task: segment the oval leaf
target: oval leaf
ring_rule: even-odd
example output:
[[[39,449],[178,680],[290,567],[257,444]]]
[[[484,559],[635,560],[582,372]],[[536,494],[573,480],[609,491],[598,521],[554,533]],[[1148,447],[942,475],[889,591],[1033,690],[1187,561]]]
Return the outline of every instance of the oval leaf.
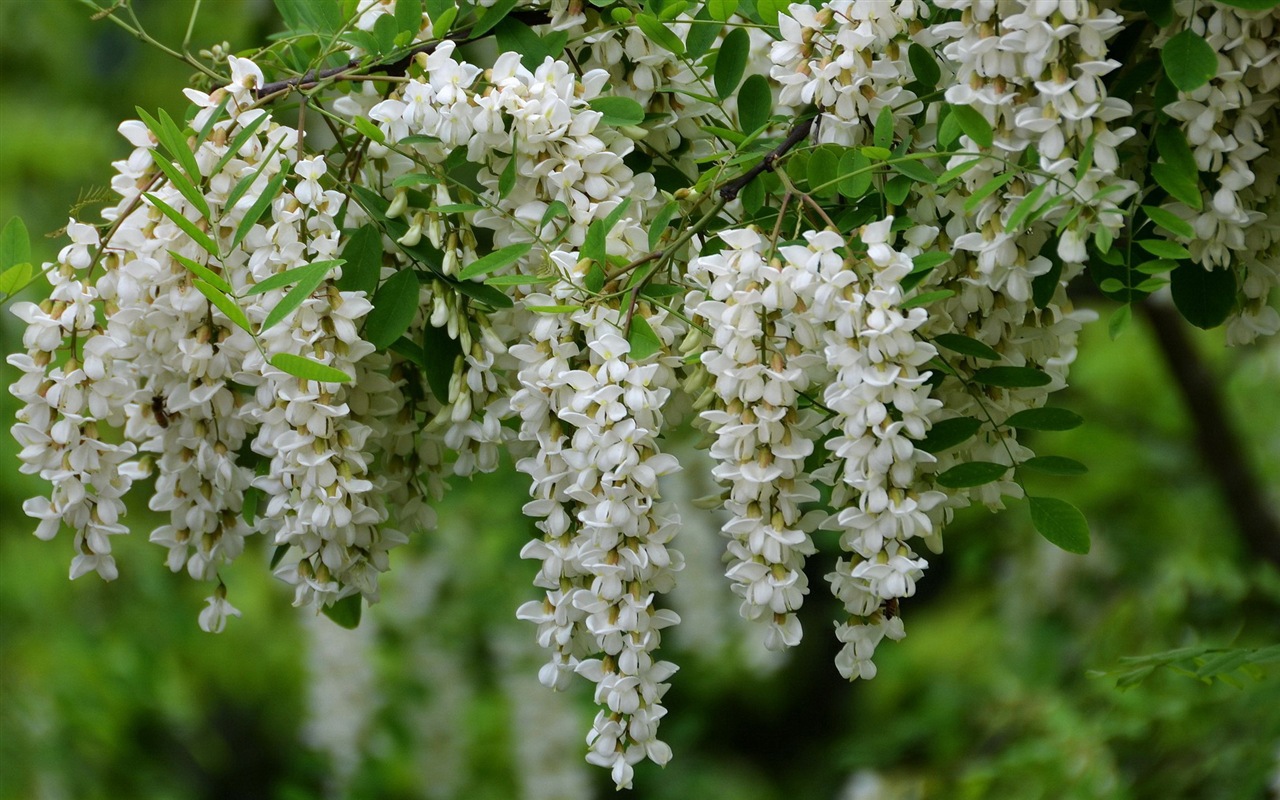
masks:
[[[973,381],[987,385],[1005,388],[1022,388],[1044,386],[1052,382],[1051,376],[1038,369],[1029,367],[990,367],[977,370],[972,377]]]
[[[950,488],[968,488],[983,485],[999,479],[1011,468],[1007,465],[991,462],[975,461],[957,465],[937,475],[935,480],[940,485]]]
[[[1189,29],[1185,29],[1167,41],[1161,51],[1161,59],[1166,74],[1175,87],[1184,92],[1192,92],[1204,85],[1216,75],[1218,63],[1217,56],[1212,47],[1200,35]]]
[[[640,104],[631,98],[618,96],[596,98],[589,103],[591,109],[602,114],[600,124],[615,126],[640,125],[644,120],[645,113]]]
[[[390,276],[378,290],[373,301],[373,309],[367,316],[363,334],[364,338],[380,350],[390,347],[411,325],[418,309],[419,302],[418,279],[413,269],[403,269]]]
[[[639,362],[662,349],[662,343],[647,321],[639,315],[632,316],[628,338],[631,347],[630,352],[631,361]]]
[[[1082,463],[1073,459],[1059,456],[1037,456],[1019,464],[1020,468],[1025,467],[1042,473],[1060,476],[1075,476],[1084,474],[1088,472],[1088,468]]]
[[[498,270],[514,263],[532,249],[532,243],[522,243],[504,247],[485,256],[468,265],[458,276],[458,280],[466,280]]]
[[[992,127],[983,114],[970,106],[960,105],[952,105],[951,110],[951,116],[959,126],[962,132],[969,137],[977,144],[983,147],[991,147],[994,141]]]
[[[30,250],[29,235],[25,224],[21,218],[15,216],[10,219],[0,233],[0,270],[7,270],[13,266],[30,262]]]
[[[1215,327],[1224,321],[1234,306],[1236,297],[1236,282],[1234,273],[1229,269],[1207,270],[1195,263],[1184,263],[1170,273],[1172,295],[1175,305],[1186,320],[1198,328],[1207,329]]]
[[[918,448],[927,452],[936,454],[955,446],[971,438],[982,427],[982,421],[964,416],[945,420],[934,423],[925,439],[917,443]]]
[[[763,75],[755,74],[745,80],[738,95],[738,109],[740,124],[743,132],[750,133],[764,126],[771,115],[773,98],[768,81]]]
[[[1068,552],[1079,554],[1088,554],[1090,547],[1090,538],[1087,520],[1079,510],[1069,503],[1055,498],[1035,497],[1028,497],[1033,525],[1040,534],[1051,543]]]
[[[1000,360],[1002,357],[999,352],[982,342],[969,337],[957,334],[943,334],[936,337],[933,341],[946,349],[972,357],[991,360]]]
[[[1055,407],[1043,407],[1020,411],[1009,417],[1004,424],[1010,427],[1025,429],[1047,431],[1062,431],[1074,429],[1083,423],[1083,417],[1069,410]]]
[[[722,100],[729,98],[737,88],[745,71],[750,49],[749,38],[745,29],[735,28],[725,36],[717,55],[714,72],[714,83],[717,96]]]
[[[339,600],[333,604],[322,608],[322,613],[340,627],[347,629],[353,629],[357,628],[361,619],[363,602],[361,594],[354,594]]]

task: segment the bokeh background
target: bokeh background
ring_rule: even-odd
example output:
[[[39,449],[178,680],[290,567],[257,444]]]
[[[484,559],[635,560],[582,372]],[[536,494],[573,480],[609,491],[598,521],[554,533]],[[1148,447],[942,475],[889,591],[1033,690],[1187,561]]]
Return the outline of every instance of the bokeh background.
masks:
[[[1037,452],[1075,457],[1092,468],[1083,478],[1036,480],[1030,488],[1078,504],[1091,519],[1094,545],[1087,558],[1056,551],[1033,533],[1025,506],[997,515],[973,509],[959,516],[915,597],[903,604],[908,637],[881,647],[874,681],[847,685],[833,669],[835,602],[823,594],[834,542],[815,560],[803,647],[781,658],[761,651],[719,575],[717,522],[711,513],[685,506],[688,579],[670,601],[686,620],[663,644],[678,664],[663,730],[677,754],[665,771],[646,764],[637,775],[635,798],[693,798],[889,800],[912,798],[1261,798],[1280,791],[1280,666],[1273,664],[1207,684],[1166,668],[1123,690],[1112,673],[1122,658],[1196,645],[1255,647],[1280,643],[1280,569],[1251,552],[1194,445],[1195,426],[1142,319],[1113,343],[1100,322],[1087,328],[1070,391],[1059,400],[1087,417],[1084,428],[1035,438]],[[518,604],[533,597],[534,565],[516,554],[533,529],[520,515],[523,478],[511,470],[456,483],[440,511],[441,527],[395,554],[383,598],[355,632],[290,606],[291,592],[268,577],[266,543],[258,541],[224,577],[243,616],[217,637],[200,632],[195,620],[209,587],[169,573],[145,533],[157,523],[142,501],[130,510],[136,533],[115,542],[121,580],[68,580],[69,538],[38,542],[19,506],[45,487],[20,473],[8,430],[16,404],[6,392],[0,403],[0,683],[0,799],[593,798],[613,795],[606,774],[581,762],[592,711],[584,689],[557,696],[539,687],[532,628],[513,619]],[[181,114],[188,68],[138,43],[73,0],[0,0],[0,223],[20,214],[32,232],[35,260],[50,260],[62,243],[53,237],[82,193],[107,185],[111,161],[129,152],[114,128],[138,106]],[[1246,465],[1276,506],[1280,492],[1280,354],[1276,344],[1227,350],[1217,334],[1196,333],[1194,347],[1244,444]],[[192,40],[196,48],[226,40],[236,52],[263,41],[280,24],[268,0],[205,0]],[[180,43],[191,5],[188,0],[136,0],[139,15],[158,40]],[[687,500],[712,491],[688,431],[672,438],[690,468],[666,493]],[[2,312],[3,352],[22,347],[18,321]]]

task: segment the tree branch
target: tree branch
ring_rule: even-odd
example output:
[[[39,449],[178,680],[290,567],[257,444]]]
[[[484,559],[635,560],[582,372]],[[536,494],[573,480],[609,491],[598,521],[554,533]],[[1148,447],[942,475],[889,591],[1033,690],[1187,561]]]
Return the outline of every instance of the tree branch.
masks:
[[[721,198],[726,202],[730,202],[735,199],[742,190],[754,180],[757,176],[766,171],[772,171],[775,162],[809,136],[817,120],[816,114],[795,126],[781,144],[768,154],[758,163],[744,174],[723,186],[719,191]]]
[[[1195,442],[1204,465],[1218,486],[1236,526],[1250,553],[1280,568],[1280,524],[1231,424],[1217,387],[1217,381],[1193,346],[1181,317],[1169,306],[1149,299],[1141,305],[1151,323],[1163,356],[1185,402],[1195,429]]]

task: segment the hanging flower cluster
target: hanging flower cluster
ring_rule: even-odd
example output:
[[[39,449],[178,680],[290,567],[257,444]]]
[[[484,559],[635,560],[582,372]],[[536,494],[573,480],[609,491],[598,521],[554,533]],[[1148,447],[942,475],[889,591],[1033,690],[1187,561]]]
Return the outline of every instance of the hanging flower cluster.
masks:
[[[222,76],[209,92],[191,89],[186,122],[162,113],[120,126],[133,151],[115,165],[115,201],[98,224],[71,219],[68,245],[43,270],[48,298],[11,305],[26,327],[14,364],[20,467],[53,487],[22,506],[43,539],[72,530],[72,576],[118,577],[109,537],[126,532],[124,494],[149,475],[150,508],[167,514],[151,535],[173,571],[215,584],[198,623],[213,632],[238,615],[220,578],[259,532],[294,600],[354,625],[363,602],[375,602],[394,548],[430,529],[447,478],[497,470],[506,451],[529,482],[528,516],[539,535],[523,547],[542,595],[517,609],[547,653],[540,682],[558,690],[586,677],[600,709],[586,737],[589,760],[629,787],[638,762],[672,757],[657,733],[674,664],[660,657],[662,632],[680,621],[663,603],[681,569],[679,514],[662,501],[662,481],[680,480],[663,435],[682,416],[704,429],[722,495],[727,584],[771,650],[800,643],[799,609],[817,582],[808,559],[822,549],[840,552],[827,583],[842,605],[836,667],[845,678],[873,678],[878,644],[905,636],[904,613],[955,509],[978,502],[996,510],[1023,497],[1022,469],[1074,470],[1069,460],[1036,458],[1019,432],[1070,427],[1080,418],[1046,403],[1066,382],[1083,322],[1067,290],[1087,272],[1119,306],[1111,327],[1119,335],[1134,304],[1166,287],[1189,320],[1243,343],[1280,329],[1272,297],[1280,276],[1280,8],[1182,0],[1144,14],[1105,0],[833,0],[816,7],[672,3],[662,8],[571,4],[422,4],[359,0],[345,23],[299,17],[296,27],[355,60],[270,82],[256,61],[230,55],[200,69]],[[1028,497],[1034,523],[1053,542],[1076,553],[1088,550],[1087,524],[1062,500]],[[30,267],[0,263],[0,291],[18,290]],[[276,102],[302,98],[286,119]]]

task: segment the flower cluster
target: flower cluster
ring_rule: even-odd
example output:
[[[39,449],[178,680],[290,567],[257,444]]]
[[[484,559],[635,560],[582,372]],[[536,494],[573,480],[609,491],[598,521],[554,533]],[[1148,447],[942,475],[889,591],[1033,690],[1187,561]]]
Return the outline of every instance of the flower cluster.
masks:
[[[773,649],[797,645],[802,635],[796,614],[809,590],[804,558],[814,552],[811,515],[807,520],[801,506],[819,498],[803,464],[812,453],[816,414],[799,409],[801,395],[810,389],[822,336],[808,313],[816,285],[815,275],[802,265],[765,260],[766,238],[752,229],[732,229],[719,234],[727,247],[719,253],[695,259],[690,265],[688,278],[705,286],[687,304],[697,321],[712,331],[700,359],[713,380],[714,406],[700,415],[716,438],[710,452],[717,463],[712,475],[730,487],[724,504],[731,517],[722,529],[729,538],[727,576],[742,599],[741,615],[767,624],[766,647]],[[699,337],[689,347],[702,345]]]
[[[679,471],[663,433],[691,404],[723,488],[726,577],[744,618],[762,624],[768,649],[798,645],[810,563],[828,535],[842,553],[827,581],[843,605],[836,668],[849,679],[874,677],[877,644],[904,636],[900,602],[912,596],[955,508],[1022,497],[1017,472],[1033,455],[1017,434],[1065,383],[1083,321],[1066,291],[1087,263],[1143,269],[1115,243],[1140,245],[1234,280],[1228,339],[1240,343],[1280,329],[1270,298],[1280,279],[1280,13],[1176,0],[1163,31],[1103,0],[840,0],[772,9],[738,15],[722,4],[655,11],[564,2],[446,8],[366,0],[348,5],[340,35],[354,62],[271,84],[251,59],[216,56],[230,77],[211,93],[189,89],[187,122],[144,115],[119,127],[133,151],[113,165],[116,200],[98,225],[71,219],[67,246],[44,268],[48,299],[12,305],[25,327],[14,386],[21,467],[53,487],[22,505],[42,539],[73,530],[72,575],[117,576],[109,537],[124,532],[124,493],[154,472],[149,505],[166,517],[151,534],[173,571],[215,584],[198,623],[213,632],[238,615],[220,578],[260,532],[295,600],[335,615],[378,598],[392,549],[436,524],[431,505],[454,479],[499,469],[504,450],[530,482],[525,512],[541,534],[523,547],[543,596],[518,608],[547,654],[539,681],[563,690],[580,674],[593,685],[598,712],[587,736],[588,760],[628,787],[638,762],[672,757],[658,733],[673,664],[659,654],[662,632],[679,621],[664,601],[684,563],[674,545],[680,518],[662,499],[660,480]],[[1108,50],[1123,30],[1158,49],[1189,35],[1217,53],[1217,69],[1205,85],[1146,104]],[[300,90],[307,97],[295,128],[280,122],[271,104]],[[1144,184],[1183,155],[1182,193]],[[1150,224],[1178,242],[1140,238]]]

